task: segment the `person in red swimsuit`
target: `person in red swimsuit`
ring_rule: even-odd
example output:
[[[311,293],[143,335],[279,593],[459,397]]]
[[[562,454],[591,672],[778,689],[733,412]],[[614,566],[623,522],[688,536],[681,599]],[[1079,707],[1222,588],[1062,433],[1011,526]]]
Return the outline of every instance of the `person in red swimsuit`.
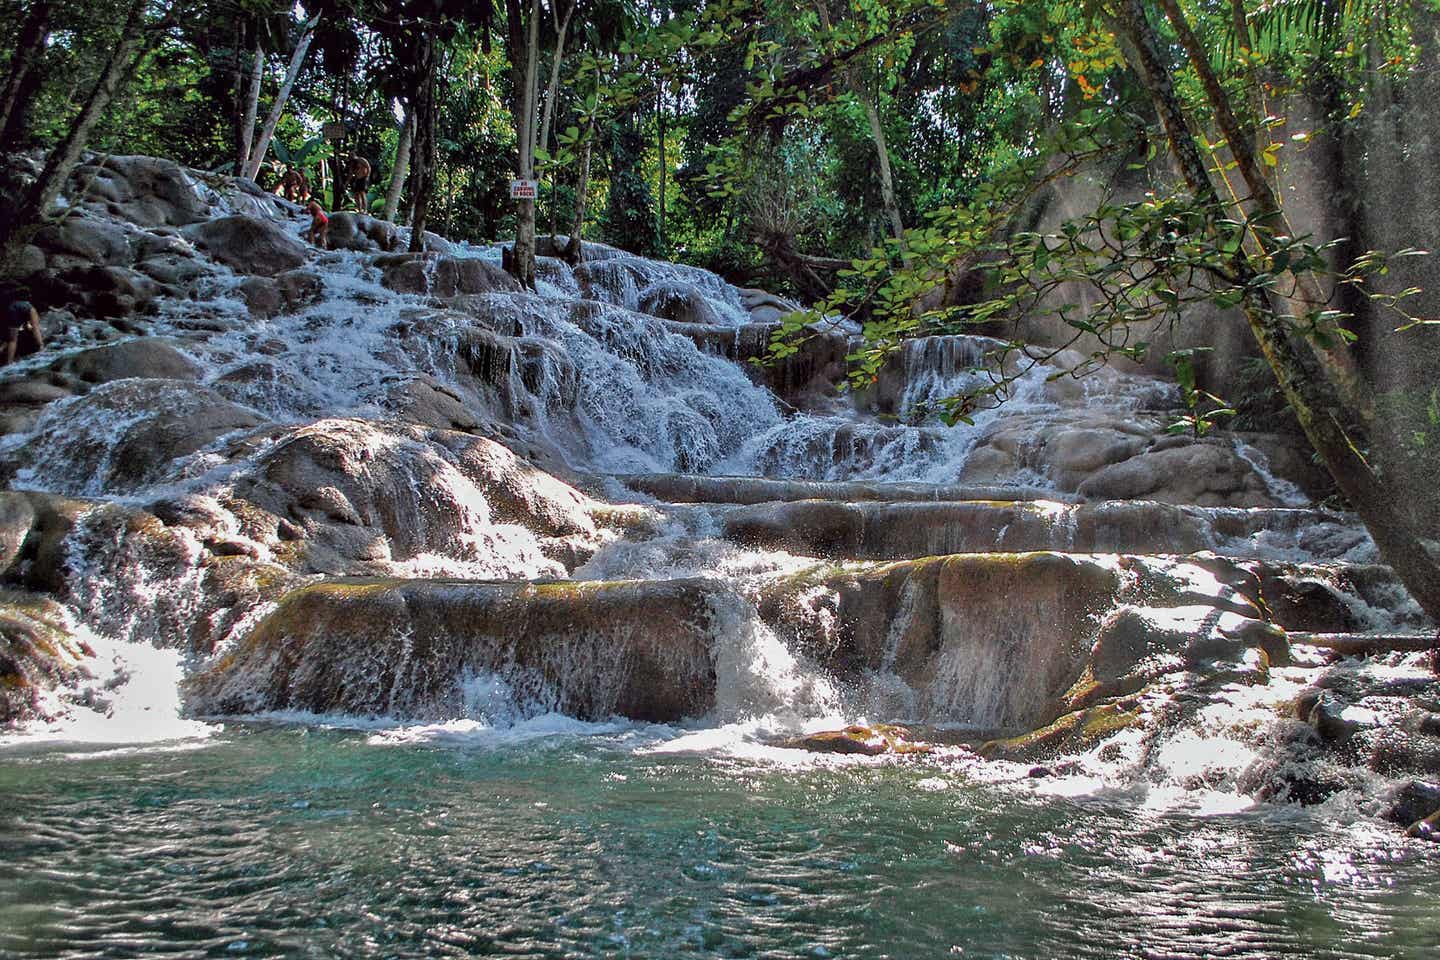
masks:
[[[328,249],[329,218],[318,202],[312,198],[307,207],[307,211],[311,216],[312,220],[310,228],[306,233],[306,240],[324,249]]]

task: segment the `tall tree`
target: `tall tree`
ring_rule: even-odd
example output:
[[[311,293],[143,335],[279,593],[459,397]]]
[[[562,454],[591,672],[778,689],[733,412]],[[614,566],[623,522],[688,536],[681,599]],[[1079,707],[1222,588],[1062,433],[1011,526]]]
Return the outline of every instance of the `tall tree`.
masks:
[[[50,151],[40,174],[15,207],[0,218],[0,274],[8,275],[12,270],[19,247],[42,224],[84,151],[95,128],[124,85],[137,69],[165,28],[169,26],[172,9],[168,6],[161,7],[155,20],[148,18],[147,13],[153,6],[150,0],[132,0],[114,46],[110,50],[99,75],[78,115],[72,121],[65,137]]]

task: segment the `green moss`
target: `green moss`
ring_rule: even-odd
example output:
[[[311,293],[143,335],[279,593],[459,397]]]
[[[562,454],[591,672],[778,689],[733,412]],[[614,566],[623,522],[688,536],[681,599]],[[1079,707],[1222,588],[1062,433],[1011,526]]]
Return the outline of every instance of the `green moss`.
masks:
[[[1139,712],[1114,703],[1108,703],[1068,713],[1047,726],[1013,738],[989,741],[981,745],[978,752],[985,758],[1027,761],[1052,757],[1064,752],[1076,752],[1088,749],[1109,736],[1136,725],[1140,719]]]

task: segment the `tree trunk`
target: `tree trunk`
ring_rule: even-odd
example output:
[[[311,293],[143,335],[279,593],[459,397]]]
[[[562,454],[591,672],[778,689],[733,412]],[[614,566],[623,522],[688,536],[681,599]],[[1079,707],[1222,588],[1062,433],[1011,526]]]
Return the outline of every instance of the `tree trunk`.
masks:
[[[872,141],[876,150],[882,200],[882,204],[891,234],[897,240],[902,239],[904,230],[903,222],[895,197],[892,169],[888,151],[888,145],[877,107],[847,64],[843,71],[846,84],[861,103],[865,113]],[[832,30],[832,22],[825,0],[816,0],[816,9],[823,28],[827,31]]]
[[[539,148],[549,150],[550,137],[558,92],[559,76],[565,49],[569,25],[578,5],[578,0],[573,0],[563,19],[557,25],[557,38],[546,96],[542,123],[538,144]]]
[[[30,81],[36,65],[43,56],[48,37],[52,3],[42,0],[33,6],[22,27],[9,66],[4,86],[0,91],[0,153],[9,150],[12,144],[20,139],[21,119],[27,114],[26,91],[34,92],[35,86]]]
[[[657,146],[659,166],[659,185],[657,209],[657,233],[660,251],[663,255],[668,249],[666,237],[667,152],[666,147],[667,129],[663,89],[657,94]]]
[[[520,77],[518,88],[520,100],[517,116],[519,121],[518,138],[519,144],[518,175],[521,180],[534,180],[534,153],[537,136],[537,93],[538,29],[541,9],[539,0],[531,0],[525,21],[523,56],[517,58],[515,45],[518,23],[514,22],[515,13],[521,9],[520,4],[512,2],[509,6],[511,13],[512,60],[520,59],[515,68]],[[536,200],[521,199],[517,203],[517,227],[511,263],[514,274],[526,289],[534,289],[536,280]]]
[[[1398,501],[1361,451],[1368,449],[1367,439],[1347,426],[1356,412],[1342,400],[1337,385],[1316,368],[1313,355],[1296,342],[1282,318],[1253,283],[1255,273],[1242,249],[1234,260],[1238,283],[1249,290],[1242,304],[1249,327],[1309,441],[1325,463],[1338,488],[1367,527],[1382,556],[1429,617],[1440,624],[1440,561],[1426,546],[1397,507]],[[1179,161],[1187,184],[1201,202],[1222,210],[1191,131],[1184,118],[1169,75],[1158,58],[1158,43],[1140,0],[1124,0],[1122,22],[1138,54],[1141,78],[1161,115],[1172,151]]]
[[[586,216],[588,187],[591,168],[592,149],[594,138],[594,123],[593,118],[588,126],[582,147],[574,213],[570,235],[564,255],[566,260],[573,265],[580,263],[582,252],[582,235]]]
[[[413,100],[406,104],[399,137],[394,165],[381,215],[382,220],[395,222],[405,181],[409,173],[410,159],[415,133],[415,109]]]
[[[1254,215],[1262,227],[1285,234],[1283,215],[1280,204],[1255,154],[1253,131],[1244,129],[1235,115],[1229,99],[1212,68],[1205,50],[1175,0],[1159,0],[1201,82],[1216,123],[1226,140],[1235,163],[1250,192],[1250,201]],[[1327,349],[1313,347],[1342,392],[1349,406],[1368,421],[1372,418],[1367,392],[1361,383],[1353,360],[1332,323],[1327,332],[1336,345]],[[1301,278],[1305,298],[1317,304],[1326,300],[1313,278]],[[1272,234],[1266,230],[1251,232],[1259,246],[1267,255],[1275,250]]]
[[[250,156],[254,141],[255,127],[258,115],[258,107],[264,71],[265,55],[261,42],[257,39],[253,55],[251,77],[245,101],[243,118],[241,119],[235,166],[236,173],[241,175]]]
[[[243,171],[243,175],[251,179],[256,177],[266,156],[277,125],[282,116],[295,82],[302,68],[320,18],[319,13],[303,26],[301,36],[296,46],[282,84]]]
[[[419,53],[420,85],[415,104],[416,128],[411,154],[411,190],[412,204],[410,253],[418,253],[424,250],[424,240],[436,153],[435,136],[436,92],[439,53],[433,34],[427,34]]]
[[[64,140],[51,151],[41,173],[11,217],[0,218],[0,272],[8,276],[19,247],[39,226],[43,218],[60,194],[70,174],[79,160],[96,125],[102,117],[126,78],[131,75],[147,52],[144,14],[150,0],[133,0],[118,42],[111,52],[91,93]]]
[[[879,169],[882,201],[893,237],[898,240],[903,237],[904,229],[903,221],[896,200],[887,143],[877,108],[871,99],[861,94],[861,98],[869,123],[872,139],[876,149]]]

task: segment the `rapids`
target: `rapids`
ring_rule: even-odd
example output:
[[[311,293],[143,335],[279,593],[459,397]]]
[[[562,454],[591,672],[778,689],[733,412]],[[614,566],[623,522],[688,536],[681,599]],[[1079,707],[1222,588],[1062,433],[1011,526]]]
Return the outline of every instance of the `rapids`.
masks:
[[[746,294],[710,273],[589,244],[579,267],[543,257],[537,292],[506,287],[499,248],[444,244],[418,261],[363,248],[307,253],[303,268],[270,276],[208,259],[178,235],[77,203],[85,229],[119,231],[152,272],[189,278],[117,334],[97,321],[68,322],[47,351],[0,372],[0,394],[24,401],[0,440],[6,516],[21,517],[0,627],[56,654],[25,721],[0,735],[0,830],[19,841],[0,867],[0,952],[8,956],[253,955],[1019,956],[1176,956],[1422,956],[1435,946],[1429,848],[1395,836],[1399,792],[1440,771],[1429,726],[1440,691],[1425,658],[1404,645],[1429,627],[1352,517],[1323,507],[1307,459],[1280,435],[1170,436],[1175,386],[1134,369],[1073,376],[1087,361],[1077,350],[1016,353],[983,336],[920,337],[896,352],[870,390],[837,391],[856,329],[823,322],[800,354],[768,372],[753,365],[774,325],[752,320]],[[881,721],[915,724],[930,752],[901,758],[815,755],[796,736]],[[179,174],[216,224],[237,213],[268,223],[283,251],[304,225],[286,204],[193,172]],[[1013,373],[1006,400],[954,429],[938,422],[940,400]],[[1399,636],[1399,652],[1337,661],[1333,649]]]

